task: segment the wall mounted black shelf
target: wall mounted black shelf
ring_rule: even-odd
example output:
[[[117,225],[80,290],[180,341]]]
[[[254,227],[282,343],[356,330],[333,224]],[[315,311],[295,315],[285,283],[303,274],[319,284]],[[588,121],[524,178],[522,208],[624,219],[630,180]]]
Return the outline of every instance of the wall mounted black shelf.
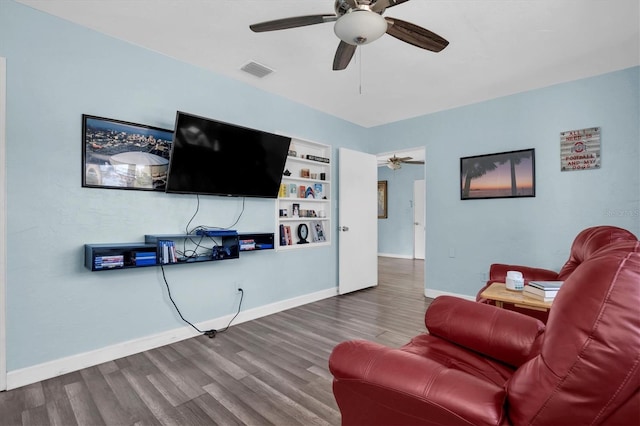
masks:
[[[92,271],[98,271],[191,263],[207,262],[239,258],[240,252],[274,249],[274,233],[238,233],[234,231],[220,230],[212,231],[204,231],[199,234],[151,234],[145,235],[145,242],[85,244],[85,267]]]

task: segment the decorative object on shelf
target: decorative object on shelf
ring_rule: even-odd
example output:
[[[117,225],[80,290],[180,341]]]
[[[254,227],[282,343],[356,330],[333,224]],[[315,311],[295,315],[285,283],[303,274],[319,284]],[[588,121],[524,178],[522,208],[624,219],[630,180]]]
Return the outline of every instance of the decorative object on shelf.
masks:
[[[297,196],[297,192],[298,190],[296,184],[293,184],[293,183],[289,185],[289,197],[294,198],[298,197]]]
[[[311,155],[306,155],[305,158],[309,160],[325,163],[329,163],[329,159],[328,158]]]
[[[151,126],[83,114],[82,145],[82,187],[106,188],[115,189],[131,189],[155,191],[164,191],[165,187],[174,131]]]
[[[313,179],[317,179],[317,173],[310,173],[310,178]]]
[[[300,198],[305,198],[306,188],[304,185],[300,185],[299,187],[298,196]]]
[[[287,169],[285,169],[285,171],[283,173],[284,176],[290,176],[291,174],[291,172]]]
[[[293,204],[292,205],[292,217],[299,217],[300,215],[300,204],[296,203],[295,203]]]
[[[293,157],[297,157],[297,152],[295,150],[289,149],[288,152],[288,156]]]
[[[306,244],[308,243],[307,239],[309,230],[307,225],[303,223],[299,225],[298,226],[297,232],[299,239],[298,244]]]
[[[278,197],[281,198],[285,198],[287,195],[287,188],[286,184],[281,184],[279,190]]]
[[[288,213],[287,209],[280,209],[279,212],[279,216],[282,217],[288,217]]]
[[[305,168],[304,168],[300,170],[300,176],[303,178],[309,178],[310,176],[310,170]]]
[[[387,217],[387,180],[383,181],[378,181],[378,219],[384,218],[385,220]]]
[[[320,199],[322,199],[323,195],[323,185],[319,183],[315,183],[317,184],[314,184],[314,188],[315,198]]]
[[[326,173],[322,172],[321,174],[320,172],[320,180],[324,180],[322,181],[326,180]]]
[[[303,198],[311,198],[311,199],[315,198],[314,191],[312,187],[307,187],[305,193],[305,197]]]
[[[591,128],[560,132],[561,164],[561,171],[569,171],[595,169],[599,169],[601,165],[601,150],[600,127]]]
[[[529,149],[460,158],[460,188],[461,200],[476,199],[501,198],[535,197],[535,149]]]
[[[326,241],[323,225],[321,221],[311,221],[312,239],[313,242],[322,242]]]

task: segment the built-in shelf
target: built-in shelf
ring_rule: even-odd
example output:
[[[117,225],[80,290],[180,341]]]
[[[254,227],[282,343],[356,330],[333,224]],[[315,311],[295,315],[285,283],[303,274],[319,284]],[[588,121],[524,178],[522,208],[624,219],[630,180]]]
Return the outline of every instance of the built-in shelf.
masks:
[[[285,166],[285,174],[282,178],[280,195],[276,204],[276,224],[277,246],[278,250],[292,250],[306,248],[326,246],[331,245],[331,146],[298,139],[292,139],[290,147],[290,153]],[[308,231],[307,243],[300,244],[299,229],[303,225]],[[307,156],[317,157],[317,160],[307,159]],[[294,209],[299,210],[298,215],[294,215]]]

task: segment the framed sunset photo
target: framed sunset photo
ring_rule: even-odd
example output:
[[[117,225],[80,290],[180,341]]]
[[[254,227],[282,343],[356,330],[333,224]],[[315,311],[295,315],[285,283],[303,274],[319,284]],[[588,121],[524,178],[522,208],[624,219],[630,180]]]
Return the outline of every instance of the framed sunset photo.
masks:
[[[478,199],[503,198],[535,197],[535,149],[530,149],[464,157],[460,159],[460,194],[461,200]]]

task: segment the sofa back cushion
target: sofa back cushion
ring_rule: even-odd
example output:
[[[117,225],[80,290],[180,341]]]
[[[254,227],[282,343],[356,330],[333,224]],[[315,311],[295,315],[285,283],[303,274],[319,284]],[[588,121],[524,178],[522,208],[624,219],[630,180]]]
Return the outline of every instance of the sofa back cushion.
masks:
[[[637,422],[640,409],[640,316],[637,311],[640,304],[640,241],[615,243],[599,251],[578,266],[565,282],[556,298],[548,320],[540,354],[519,368],[508,383],[509,417],[513,424],[620,424]]]
[[[558,280],[566,280],[579,265],[600,249],[612,243],[622,241],[637,241],[635,235],[624,229],[612,226],[595,226],[581,231],[575,238],[571,248],[570,255],[568,260],[561,269],[558,275]]]

